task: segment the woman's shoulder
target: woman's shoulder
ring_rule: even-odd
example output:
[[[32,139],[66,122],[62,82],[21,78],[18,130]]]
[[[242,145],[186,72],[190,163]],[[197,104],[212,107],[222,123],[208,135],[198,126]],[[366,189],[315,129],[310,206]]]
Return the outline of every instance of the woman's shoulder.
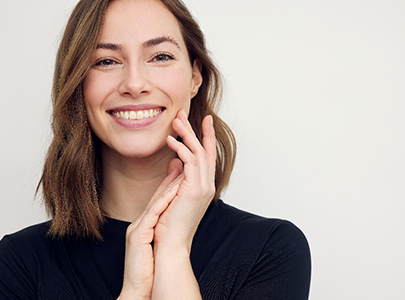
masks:
[[[125,238],[125,226],[124,222],[108,219],[103,226],[104,240],[97,240],[93,238],[78,238],[74,236],[64,237],[54,237],[48,234],[49,226],[48,222],[43,223],[29,227],[12,234],[4,236],[0,243],[0,299],[74,299],[72,295],[76,295],[75,299],[102,299],[98,297],[90,297],[86,296],[89,291],[105,295],[112,293],[109,289],[113,285],[114,291],[121,288],[124,262]],[[109,286],[103,285],[108,277]]]
[[[306,240],[306,239],[303,233],[295,224],[288,220],[276,218],[269,218],[261,216],[242,210],[223,202],[222,200],[218,200],[217,202],[212,204],[202,222],[202,226],[209,227],[218,234],[222,234],[229,237],[234,235],[239,240],[244,238],[249,239],[262,239],[262,243],[266,243],[269,239],[276,238],[282,238],[286,240],[292,239],[295,240]]]
[[[0,242],[0,264],[11,264],[12,261],[16,265],[22,265],[31,264],[37,261],[38,256],[44,255],[50,249],[49,245],[52,241],[47,237],[47,233],[49,226],[48,222],[44,222],[39,224],[33,225],[14,233],[3,236]]]
[[[48,221],[40,224],[34,225],[21,230],[15,233],[6,235],[0,241],[0,299],[31,299],[35,293],[35,287],[34,283],[37,281],[38,271],[38,265],[42,262],[41,258],[49,253],[50,248],[45,241],[47,239],[46,234],[48,230]]]
[[[205,216],[197,233],[195,242],[193,246],[196,270],[203,294],[208,298],[212,297],[216,294],[226,294],[243,299],[249,295],[254,295],[259,299],[274,299],[268,298],[270,294],[281,293],[283,287],[290,291],[295,291],[301,295],[308,293],[311,264],[309,246],[307,240],[302,232],[296,225],[289,221],[280,219],[263,217],[238,209],[220,200],[211,205]],[[289,299],[287,292],[280,298]]]
[[[22,250],[33,247],[36,245],[41,245],[47,237],[47,233],[49,228],[49,221],[30,226],[11,234],[4,235],[0,242],[0,251],[4,251],[4,249],[10,247],[17,248]]]
[[[229,243],[233,245],[239,245],[240,248],[250,253],[257,253],[257,257],[270,255],[297,256],[301,256],[303,260],[309,261],[310,257],[309,244],[304,234],[299,227],[292,222],[288,220],[277,218],[268,218],[238,209],[221,201],[218,203],[220,214],[225,222],[229,222],[226,234],[229,238]]]

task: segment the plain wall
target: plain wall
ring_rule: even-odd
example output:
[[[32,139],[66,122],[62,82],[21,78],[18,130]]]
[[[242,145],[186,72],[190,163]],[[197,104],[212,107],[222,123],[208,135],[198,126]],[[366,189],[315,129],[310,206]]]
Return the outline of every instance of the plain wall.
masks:
[[[392,0],[294,1],[253,0],[249,1],[187,0],[188,5],[199,21],[207,37],[208,46],[226,80],[226,91],[222,115],[234,130],[238,143],[238,157],[231,184],[222,199],[240,208],[265,216],[289,219],[301,228],[307,236],[312,250],[313,268],[311,300],[372,299],[404,299],[405,287],[405,118],[405,2]],[[50,93],[54,60],[61,31],[76,1],[58,0],[0,0],[0,89],[1,93],[0,196],[0,236],[47,219],[39,200],[33,200],[35,188],[40,176],[45,155],[50,139]]]

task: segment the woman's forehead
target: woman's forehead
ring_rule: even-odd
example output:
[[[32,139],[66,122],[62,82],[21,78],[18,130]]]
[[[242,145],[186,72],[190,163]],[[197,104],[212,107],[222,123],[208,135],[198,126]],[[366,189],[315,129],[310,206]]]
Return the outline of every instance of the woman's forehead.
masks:
[[[127,41],[133,43],[143,43],[151,39],[164,36],[169,37],[178,42],[180,46],[184,46],[183,39],[179,23],[176,18],[161,2],[153,0],[118,0],[110,3],[107,9],[100,38],[101,42],[114,40],[114,42],[123,42]]]

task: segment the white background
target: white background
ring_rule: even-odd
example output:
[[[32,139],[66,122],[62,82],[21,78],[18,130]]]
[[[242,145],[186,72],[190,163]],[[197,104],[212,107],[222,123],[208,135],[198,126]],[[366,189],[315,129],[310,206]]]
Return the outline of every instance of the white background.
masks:
[[[246,1],[216,0],[186,0],[188,5],[200,22],[215,60],[226,79],[226,97],[221,114],[234,130],[238,141],[238,158],[231,185],[223,198],[230,204],[265,216],[290,219],[305,232],[312,250],[313,268],[311,300],[358,299],[405,299],[405,73],[405,2],[397,0],[306,0],[256,0]],[[77,0],[0,0],[0,97],[1,101],[0,188],[0,236],[47,219],[39,200],[32,200],[39,177],[50,136],[50,93],[54,59],[63,26]]]

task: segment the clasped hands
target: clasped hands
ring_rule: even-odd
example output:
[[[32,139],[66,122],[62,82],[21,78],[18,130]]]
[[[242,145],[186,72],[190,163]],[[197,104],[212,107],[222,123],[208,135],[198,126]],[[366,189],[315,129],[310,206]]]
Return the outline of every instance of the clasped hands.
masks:
[[[167,137],[167,145],[179,156],[169,163],[167,176],[156,190],[143,214],[127,228],[124,279],[123,287],[119,299],[201,299],[197,282],[194,276],[189,259],[193,237],[201,220],[215,193],[216,142],[212,116],[206,116],[202,123],[203,138],[201,144],[197,138],[188,120],[185,112],[180,110],[172,125],[174,130],[182,139],[181,143],[171,136]]]

